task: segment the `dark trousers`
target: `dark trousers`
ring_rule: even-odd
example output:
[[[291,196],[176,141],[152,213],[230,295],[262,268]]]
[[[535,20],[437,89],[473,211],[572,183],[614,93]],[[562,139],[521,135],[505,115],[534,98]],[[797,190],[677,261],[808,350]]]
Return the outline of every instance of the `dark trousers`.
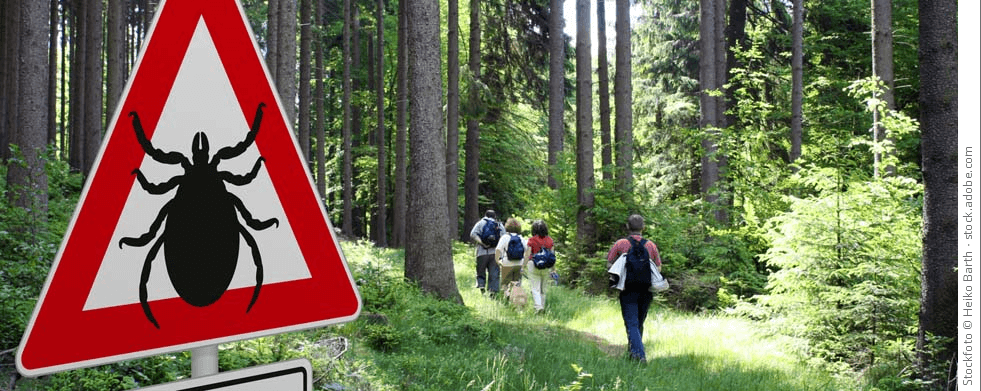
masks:
[[[653,297],[653,293],[647,290],[625,290],[620,293],[619,300],[626,330],[628,339],[628,346],[631,358],[641,360],[646,360],[645,352],[643,342],[643,333],[644,323]]]
[[[483,291],[485,288],[494,294],[500,290],[500,270],[494,254],[488,254],[486,255],[477,256],[476,267],[476,279],[477,287]]]

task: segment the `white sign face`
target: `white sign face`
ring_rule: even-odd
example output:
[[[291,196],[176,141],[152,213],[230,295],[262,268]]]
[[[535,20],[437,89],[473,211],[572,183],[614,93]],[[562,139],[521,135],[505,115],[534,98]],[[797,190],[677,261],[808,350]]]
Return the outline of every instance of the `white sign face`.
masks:
[[[18,372],[29,377],[355,320],[361,308],[359,295],[314,183],[239,0],[162,0],[159,5],[146,40],[110,124],[15,357]],[[195,164],[194,151],[202,152]],[[259,389],[278,389],[260,384]]]
[[[313,390],[311,363],[306,359],[293,360],[221,373],[215,375],[195,378],[143,388],[140,390],[153,391],[265,391],[269,390],[284,391],[309,391]]]
[[[202,17],[197,25],[151,141],[155,147],[167,152],[176,151],[187,157],[191,157],[191,146],[195,133],[200,131],[207,135],[213,152],[222,147],[231,146],[245,139],[250,125],[243,116],[206,24]],[[148,230],[149,224],[167,202],[174,198],[176,190],[160,195],[151,195],[134,182],[99,270],[83,309],[88,310],[139,303],[138,290],[133,278],[141,274],[142,260],[149,247],[136,248],[118,245],[119,238],[138,236]],[[292,235],[293,231],[264,165],[254,180],[246,186],[227,185],[227,190],[238,197],[254,216],[261,220],[277,217],[279,226],[255,233],[254,237],[261,251],[264,264],[263,284],[267,284],[311,278],[300,250]],[[239,258],[238,266],[228,289],[250,288],[256,285],[255,268],[248,243],[241,239],[238,250]],[[154,262],[147,285],[149,301],[179,297],[168,278],[166,262]],[[162,164],[145,155],[139,168],[151,183],[163,183],[183,173],[180,166]],[[220,170],[239,175],[247,174],[260,156],[258,148],[252,146],[242,155],[219,164]]]

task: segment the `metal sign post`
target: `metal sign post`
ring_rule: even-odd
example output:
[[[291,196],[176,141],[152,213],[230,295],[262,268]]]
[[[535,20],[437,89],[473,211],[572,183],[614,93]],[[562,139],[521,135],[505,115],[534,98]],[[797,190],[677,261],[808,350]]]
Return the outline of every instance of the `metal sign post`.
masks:
[[[191,360],[192,378],[200,377],[218,374],[219,370],[218,351],[218,345],[210,345],[191,349]]]

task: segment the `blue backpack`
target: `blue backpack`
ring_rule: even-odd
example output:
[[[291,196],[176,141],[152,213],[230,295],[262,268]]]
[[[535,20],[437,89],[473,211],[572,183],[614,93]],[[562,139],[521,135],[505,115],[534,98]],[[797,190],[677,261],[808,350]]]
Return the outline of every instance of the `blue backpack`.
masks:
[[[548,248],[542,247],[540,251],[532,256],[532,261],[534,265],[537,269],[547,269],[551,268],[555,265],[556,259],[556,255],[552,250]]]
[[[626,275],[624,290],[647,290],[652,285],[651,276],[651,264],[648,252],[645,247],[647,240],[643,239],[637,241],[628,236],[627,239],[631,245],[630,249],[626,255],[626,261],[624,267]]]
[[[478,236],[484,244],[484,247],[491,248],[496,246],[500,238],[500,225],[495,221],[488,218],[484,218],[485,223],[483,226],[481,231]]]
[[[516,234],[512,234],[508,243],[506,255],[509,260],[521,260],[524,255],[524,246],[521,239],[520,235]]]

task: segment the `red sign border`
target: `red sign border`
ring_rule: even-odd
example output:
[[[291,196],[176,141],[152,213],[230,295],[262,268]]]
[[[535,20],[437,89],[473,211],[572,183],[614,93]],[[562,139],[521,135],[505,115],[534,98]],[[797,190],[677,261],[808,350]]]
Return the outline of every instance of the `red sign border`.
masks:
[[[236,0],[165,0],[160,3],[148,36],[105,137],[104,142],[18,350],[16,366],[24,376],[34,376],[205,346],[346,322],[356,319],[361,310],[361,299],[303,159],[284,112],[241,5]],[[264,285],[257,303],[247,315],[245,309],[251,297],[252,287],[228,290],[220,300],[204,309],[188,305],[178,298],[150,302],[161,327],[158,331],[145,317],[138,303],[83,312],[84,304],[116,225],[104,222],[118,220],[135,177],[129,172],[141,162],[144,154],[134,138],[126,113],[137,110],[146,133],[151,138],[198,21],[204,18],[248,124],[259,103],[267,103],[262,128],[254,142],[266,159],[265,166],[282,203],[312,278]],[[95,262],[76,261],[78,253]],[[259,75],[263,82],[247,83]]]

